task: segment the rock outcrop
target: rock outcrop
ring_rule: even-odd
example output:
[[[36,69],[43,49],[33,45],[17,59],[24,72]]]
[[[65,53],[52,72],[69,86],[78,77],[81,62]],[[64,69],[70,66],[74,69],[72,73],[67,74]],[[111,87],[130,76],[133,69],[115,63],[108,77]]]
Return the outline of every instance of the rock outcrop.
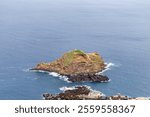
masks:
[[[150,98],[148,97],[135,97],[137,98],[133,97],[126,96],[119,94],[110,96],[106,96],[102,93],[98,91],[93,90],[86,86],[75,86],[77,87],[69,88],[65,90],[61,93],[57,94],[51,94],[47,93],[43,94],[43,98],[46,100],[150,100]]]
[[[103,75],[89,74],[78,74],[74,75],[67,75],[68,79],[68,81],[75,82],[85,82],[83,81],[92,82],[108,82],[109,80],[109,78],[108,77]]]
[[[102,58],[97,52],[91,53],[86,53],[80,50],[74,50],[66,53],[60,58],[52,62],[48,63],[41,63],[39,64],[34,68],[31,70],[39,70],[51,72],[55,72],[61,75],[67,76],[69,81],[76,82],[84,81],[99,82],[105,82],[109,80],[107,76],[97,75],[96,74],[96,73],[100,72],[105,69],[106,66]]]
[[[99,99],[102,94],[100,92],[94,91],[85,86],[78,86],[65,90],[63,91],[65,92],[61,93],[55,95],[47,93],[43,94],[44,99],[47,100],[84,100],[82,99],[87,100],[95,100]]]

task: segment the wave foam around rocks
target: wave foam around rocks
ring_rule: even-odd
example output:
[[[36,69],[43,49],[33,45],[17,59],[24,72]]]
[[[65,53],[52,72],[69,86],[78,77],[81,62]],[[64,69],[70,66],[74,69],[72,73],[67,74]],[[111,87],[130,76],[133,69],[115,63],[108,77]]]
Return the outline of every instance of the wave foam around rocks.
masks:
[[[82,85],[75,85],[77,86],[67,87],[66,86],[59,88],[59,89],[64,92],[64,91],[69,90],[73,90],[78,88],[75,87],[82,87]],[[90,86],[84,85],[83,86],[85,87],[90,90],[90,91],[94,93],[98,93],[104,96],[104,95],[106,95],[101,92],[96,90],[93,90]]]
[[[49,76],[50,75],[54,77],[58,77],[63,80],[69,83],[71,82],[68,80],[68,77],[61,75],[55,72],[49,72]]]
[[[40,70],[31,70],[35,72],[47,73],[52,76],[54,77],[58,77],[63,80],[69,83],[70,83],[72,82],[68,80],[68,77],[61,75],[55,72],[51,72]],[[100,75],[109,70],[111,70],[111,67],[115,65],[114,63],[105,63],[106,65],[105,69],[102,71],[98,73],[95,73]],[[28,69],[29,70],[25,69],[27,70],[22,70],[26,72],[32,71]]]
[[[112,69],[111,68],[112,66],[116,66],[115,65],[114,63],[105,63],[106,65],[105,69],[103,71],[96,73],[98,74],[102,74],[107,71]]]

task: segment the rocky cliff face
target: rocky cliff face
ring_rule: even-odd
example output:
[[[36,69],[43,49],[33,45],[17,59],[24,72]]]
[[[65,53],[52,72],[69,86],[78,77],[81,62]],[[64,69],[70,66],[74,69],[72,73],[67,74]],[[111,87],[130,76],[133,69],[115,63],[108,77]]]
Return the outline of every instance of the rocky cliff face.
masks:
[[[34,68],[31,70],[40,70],[52,72],[56,72],[62,75],[69,75],[86,74],[94,74],[101,71],[105,69],[105,65],[103,60],[101,56],[97,53],[96,52],[92,53],[86,53],[80,50],[74,50],[66,53],[60,58],[52,62],[48,63],[41,63],[39,64]]]

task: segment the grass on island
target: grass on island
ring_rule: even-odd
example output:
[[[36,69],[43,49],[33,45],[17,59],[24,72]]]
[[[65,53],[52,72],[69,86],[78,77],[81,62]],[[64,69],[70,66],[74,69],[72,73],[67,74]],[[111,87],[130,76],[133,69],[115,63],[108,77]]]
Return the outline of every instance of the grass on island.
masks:
[[[95,63],[102,64],[103,66],[104,61],[103,63],[102,57],[101,59],[98,53],[91,53],[87,54],[84,52],[80,50],[74,50],[69,52],[68,52],[64,54],[63,59],[63,65],[66,66],[68,66],[71,62],[72,64],[72,62],[76,56],[81,56],[86,57],[87,60],[92,62]]]
[[[84,51],[78,50],[75,50],[71,51],[65,54],[64,57],[64,61],[63,61],[65,66],[67,66],[72,62],[74,57],[77,55],[86,56],[86,53],[82,52]]]

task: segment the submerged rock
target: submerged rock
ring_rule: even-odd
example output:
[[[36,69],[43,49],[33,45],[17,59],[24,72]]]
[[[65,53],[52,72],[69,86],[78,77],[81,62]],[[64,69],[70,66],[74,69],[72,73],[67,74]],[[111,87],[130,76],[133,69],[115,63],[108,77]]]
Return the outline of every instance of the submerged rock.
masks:
[[[86,86],[78,86],[71,88],[67,88],[61,93],[57,94],[53,94],[45,93],[43,94],[43,98],[46,100],[150,100],[150,98],[146,97],[140,97],[134,98],[127,96],[126,96],[119,94],[110,96],[106,96],[102,93],[98,91],[93,90],[90,88]]]
[[[99,82],[104,82],[109,80],[107,76],[97,75],[95,74],[99,72],[100,72],[105,69],[106,66],[102,58],[97,52],[91,53],[86,53],[80,50],[74,50],[66,53],[60,58],[52,62],[48,63],[41,63],[39,64],[31,70],[39,70],[51,72],[55,72],[61,75],[66,76],[67,76],[69,81],[76,82],[84,81]]]

